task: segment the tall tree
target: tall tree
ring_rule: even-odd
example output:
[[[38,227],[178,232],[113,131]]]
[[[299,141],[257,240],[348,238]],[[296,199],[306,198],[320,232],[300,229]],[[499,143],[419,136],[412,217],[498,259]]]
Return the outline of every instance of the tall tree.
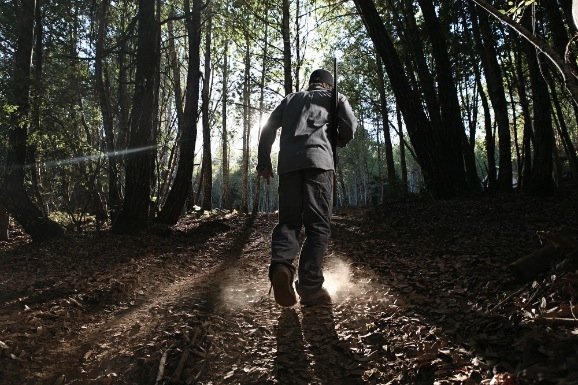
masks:
[[[553,167],[553,161],[554,139],[552,121],[552,108],[547,84],[542,74],[540,60],[534,46],[527,42],[523,42],[524,49],[529,72],[530,82],[532,92],[534,149],[532,171],[529,180],[526,180],[525,191],[531,194],[541,196],[549,195],[553,192],[554,186],[552,177]],[[523,21],[528,29],[532,21],[530,15],[525,15]]]
[[[7,210],[4,206],[0,204],[0,241],[7,241],[9,238],[9,214]]]
[[[212,20],[213,18],[210,0],[207,0],[206,15],[207,13],[206,25],[204,67],[204,76],[202,94],[202,115],[203,137],[203,166],[204,170],[203,187],[203,199],[202,206],[203,210],[212,210],[212,172],[211,135],[211,131],[209,115],[210,111],[211,63],[211,50]]]
[[[194,163],[194,154],[197,132],[197,123],[199,114],[198,105],[199,101],[200,59],[201,25],[201,13],[203,6],[202,0],[193,0],[193,9],[191,9],[189,0],[185,0],[185,9],[188,40],[188,60],[187,83],[185,99],[183,131],[179,133],[179,153],[177,169],[174,180],[165,203],[158,216],[157,221],[161,223],[172,225],[176,223],[181,214],[187,198],[191,190],[192,175]]]
[[[223,53],[222,84],[222,116],[221,147],[222,159],[221,163],[222,183],[222,195],[221,204],[224,209],[231,209],[231,194],[229,168],[229,155],[227,118],[228,104],[229,96],[228,98],[229,64],[229,39],[225,38]],[[226,5],[225,17],[229,17],[229,9],[228,0],[227,0]],[[227,26],[224,31],[228,31]]]
[[[115,139],[113,123],[113,113],[110,98],[110,89],[107,83],[104,69],[105,57],[105,45],[108,22],[108,11],[111,0],[103,0],[100,5],[98,15],[98,25],[95,52],[95,67],[96,89],[99,97],[100,107],[105,138],[104,137],[105,146],[108,157],[108,202],[111,209],[111,215],[113,219],[120,208],[121,200],[120,189],[118,179],[118,169],[117,158],[115,155]]]
[[[132,104],[129,144],[129,153],[126,160],[125,173],[125,195],[122,208],[112,228],[113,232],[124,233],[138,232],[149,224],[151,188],[154,168],[154,115],[158,101],[155,97],[156,85],[158,77],[158,57],[160,53],[159,40],[160,27],[157,21],[155,9],[156,0],[139,0],[138,25],[138,47],[136,59],[135,87]]]
[[[293,93],[292,72],[292,55],[291,51],[290,28],[290,4],[289,0],[283,0],[282,5],[282,19],[281,28],[283,40],[283,53],[284,75],[284,82],[285,94]]]
[[[442,125],[432,125],[422,108],[420,97],[412,87],[390,35],[382,21],[373,1],[369,0],[365,1],[355,0],[355,4],[373,42],[383,61],[391,83],[392,88],[404,117],[405,123],[428,189],[437,198],[447,198],[462,194],[467,190],[464,171],[461,144],[463,132],[457,137],[456,126],[446,127]]]
[[[243,87],[243,130],[242,139],[243,143],[242,148],[242,184],[241,211],[248,214],[249,204],[249,178],[250,150],[249,146],[250,140],[251,112],[251,49],[250,51],[251,45],[249,31],[245,30],[244,64]]]
[[[16,41],[13,59],[13,70],[8,86],[6,99],[8,104],[12,107],[8,119],[9,131],[7,155],[7,171],[4,181],[4,187],[0,189],[0,199],[35,242],[62,236],[64,232],[59,225],[47,218],[44,214],[31,200],[24,186],[29,123],[32,53],[34,41],[34,28],[36,5],[36,0],[21,0],[14,3],[16,30]]]
[[[496,40],[492,32],[488,16],[486,12],[478,12],[475,6],[471,6],[471,12],[473,23],[474,34],[478,33],[478,24],[481,36],[477,39],[481,49],[482,66],[487,84],[490,100],[493,107],[497,127],[499,143],[499,170],[496,187],[501,191],[511,191],[512,187],[512,173],[510,129],[505,91],[500,66],[498,62],[498,55],[495,48],[496,44]],[[479,20],[479,24],[475,21]]]
[[[384,138],[385,154],[387,173],[387,179],[390,186],[396,186],[396,182],[395,167],[393,155],[393,149],[389,127],[388,109],[387,102],[384,73],[382,65],[382,61],[378,58],[376,65],[377,67],[377,76],[380,99],[380,103],[382,116],[382,121]]]

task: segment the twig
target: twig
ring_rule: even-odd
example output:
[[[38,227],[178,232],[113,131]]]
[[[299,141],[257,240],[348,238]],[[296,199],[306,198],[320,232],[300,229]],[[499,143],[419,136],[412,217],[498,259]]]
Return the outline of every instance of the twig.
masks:
[[[178,381],[180,379],[183,369],[184,371],[185,364],[189,357],[190,353],[189,354],[189,349],[185,349],[182,354],[176,369],[174,373],[173,374],[173,378]]]
[[[158,385],[164,376],[164,372],[166,367],[166,363],[168,355],[168,353],[170,349],[167,349],[163,354],[159,363],[159,367],[155,383],[155,385]]]
[[[513,292],[508,295],[497,304],[490,309],[489,311],[491,312],[495,310],[501,306],[510,299],[514,296],[518,295],[521,292],[526,288],[524,287],[521,288]]]
[[[568,318],[548,317],[538,317],[533,320],[537,323],[549,325],[557,325],[574,326],[578,326],[578,319],[572,318]]]

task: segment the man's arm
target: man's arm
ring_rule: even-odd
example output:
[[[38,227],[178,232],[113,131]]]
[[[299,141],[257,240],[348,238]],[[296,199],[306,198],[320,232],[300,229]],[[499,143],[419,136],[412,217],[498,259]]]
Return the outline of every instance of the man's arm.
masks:
[[[344,95],[340,94],[339,96],[338,119],[338,136],[337,145],[340,147],[344,147],[353,137],[357,127],[357,120],[353,112],[352,108],[347,99]]]
[[[258,150],[258,163],[256,168],[259,175],[263,177],[270,183],[270,179],[274,176],[271,159],[271,149],[276,137],[277,130],[282,124],[283,113],[286,103],[286,99],[284,99],[273,111],[267,121],[262,128],[259,141]]]

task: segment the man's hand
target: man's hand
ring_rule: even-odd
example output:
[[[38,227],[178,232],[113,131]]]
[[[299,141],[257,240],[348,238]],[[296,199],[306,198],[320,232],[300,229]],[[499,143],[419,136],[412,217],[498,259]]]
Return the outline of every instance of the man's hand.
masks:
[[[270,183],[270,179],[274,177],[273,171],[270,169],[268,168],[264,168],[258,171],[258,175],[264,178],[269,186]]]

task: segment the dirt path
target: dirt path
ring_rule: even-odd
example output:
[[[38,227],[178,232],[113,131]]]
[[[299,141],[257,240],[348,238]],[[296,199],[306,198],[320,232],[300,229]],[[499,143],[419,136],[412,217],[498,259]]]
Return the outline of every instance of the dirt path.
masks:
[[[440,203],[430,208],[430,203],[399,203],[393,210],[343,211],[334,217],[334,235],[326,262],[326,286],[332,295],[333,306],[280,309],[268,294],[267,270],[269,235],[276,217],[263,215],[254,220],[234,214],[182,221],[170,237],[152,233],[144,239],[106,235],[73,238],[41,247],[17,241],[3,247],[0,258],[0,384],[421,384],[488,384],[496,373],[511,373],[519,384],[573,383],[578,376],[578,342],[575,328],[547,328],[528,321],[526,312],[537,315],[567,299],[550,278],[526,284],[513,283],[506,268],[508,262],[536,247],[532,242],[512,242],[512,234],[530,239],[537,228],[553,228],[567,208],[541,207],[552,214],[547,219],[542,212],[530,213],[520,219],[500,206],[487,216],[488,207],[471,206],[471,201],[458,208]],[[576,287],[566,279],[565,289]],[[475,221],[455,220],[459,218],[479,218]]]

